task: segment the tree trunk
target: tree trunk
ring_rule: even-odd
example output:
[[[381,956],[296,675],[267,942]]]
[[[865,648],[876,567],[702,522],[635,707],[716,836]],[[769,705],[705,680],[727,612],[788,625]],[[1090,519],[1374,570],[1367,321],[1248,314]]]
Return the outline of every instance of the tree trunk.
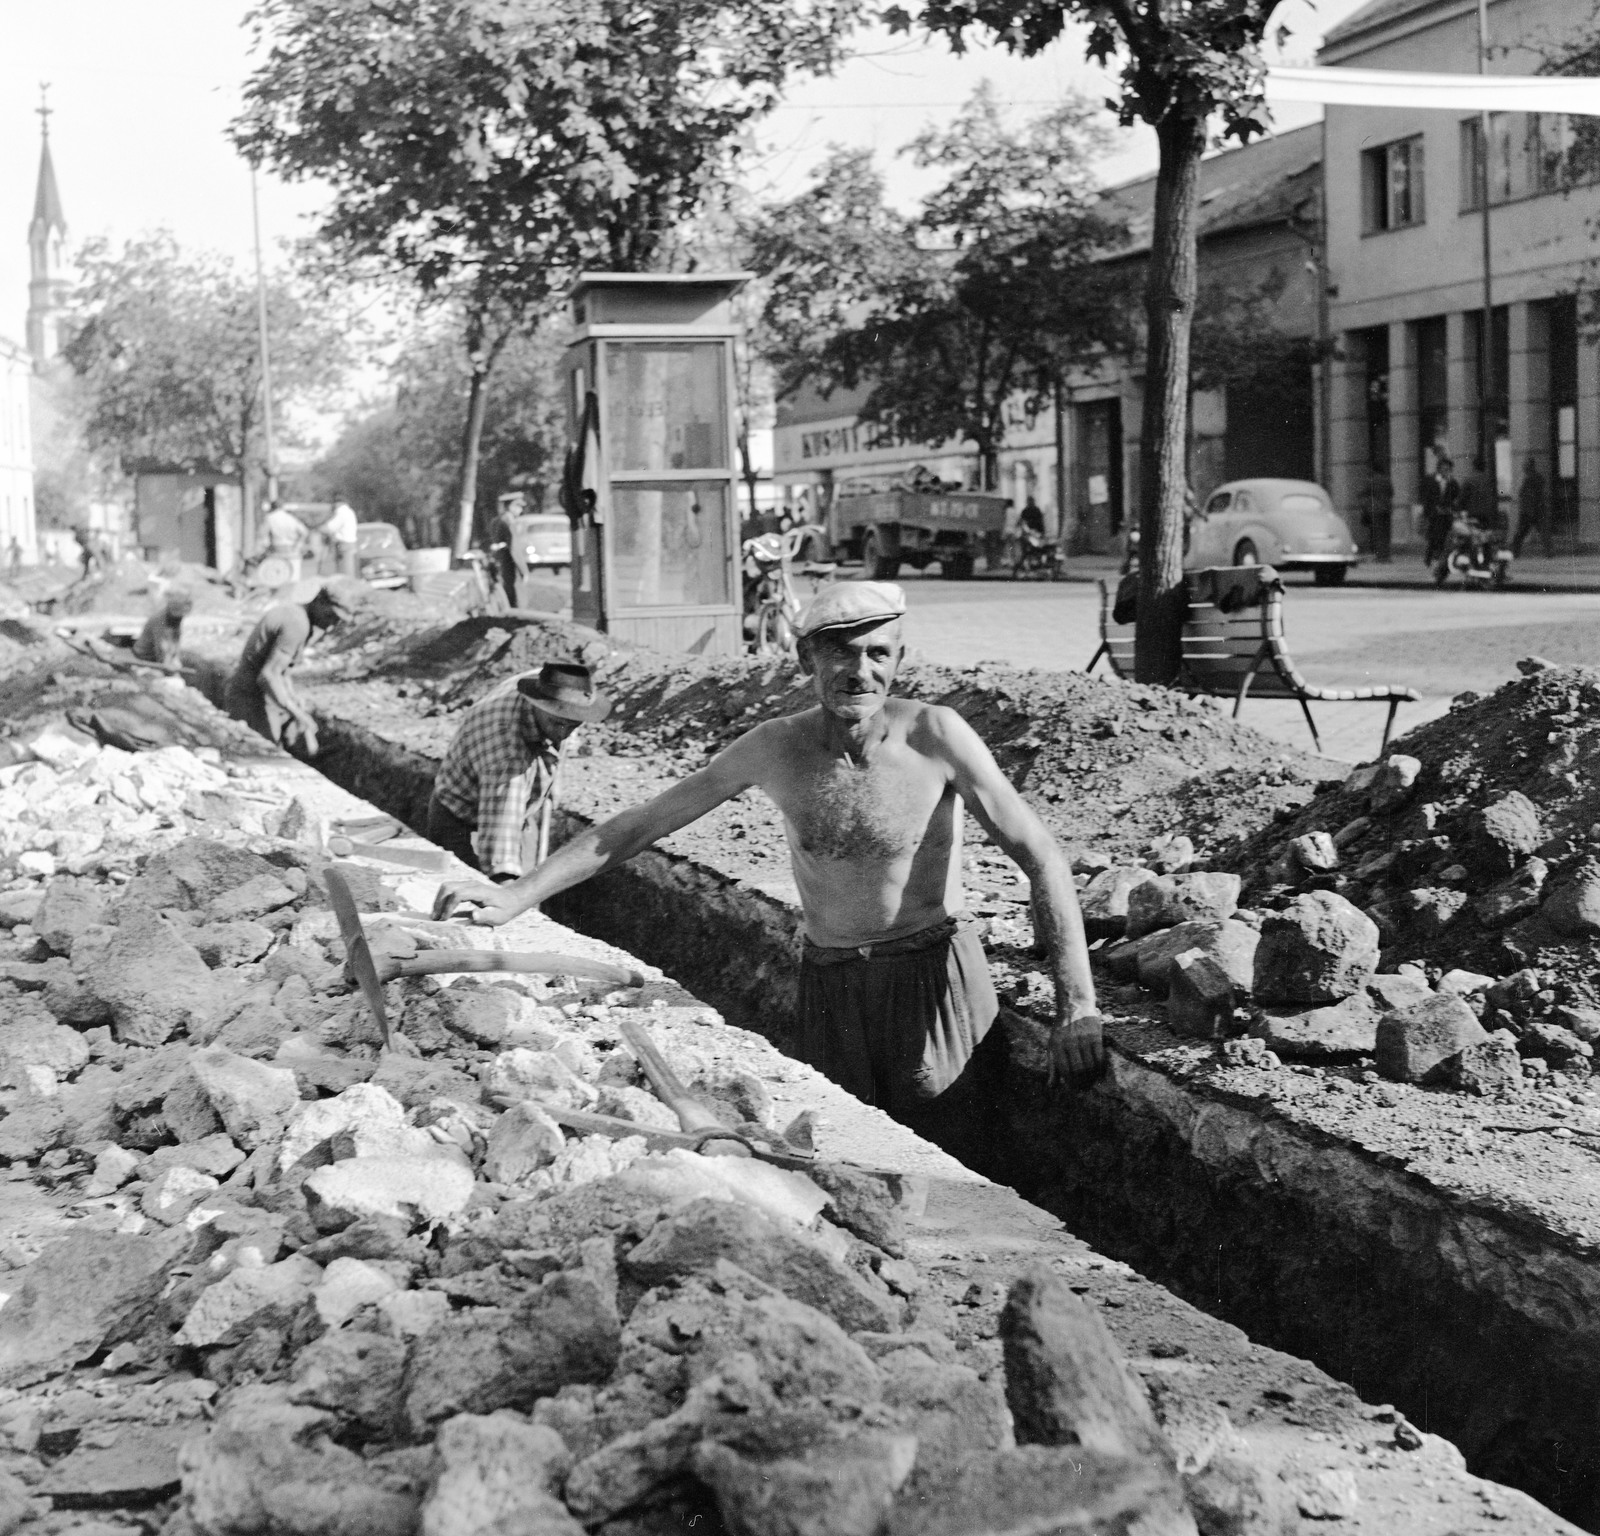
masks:
[[[749,443],[749,431],[747,422],[741,422],[738,437],[738,449],[740,457],[741,475],[746,485],[750,519],[754,519],[758,515],[757,490],[759,477],[752,461]]]
[[[472,543],[480,445],[485,412],[488,380],[493,361],[474,356],[473,362],[467,414],[463,435],[458,516],[453,549],[454,562],[460,564]]]
[[[1159,150],[1152,242],[1146,285],[1147,355],[1141,433],[1139,592],[1135,646],[1136,678],[1143,683],[1172,683],[1180,670],[1185,601],[1182,575],[1184,519],[1187,494],[1187,450],[1191,327],[1197,292],[1196,226],[1198,173],[1206,135],[1204,121],[1174,114],[1157,127]]]

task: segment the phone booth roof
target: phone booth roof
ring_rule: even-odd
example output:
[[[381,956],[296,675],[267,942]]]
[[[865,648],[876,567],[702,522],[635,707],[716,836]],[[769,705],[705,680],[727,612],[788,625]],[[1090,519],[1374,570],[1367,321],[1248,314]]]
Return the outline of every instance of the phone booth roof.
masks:
[[[580,274],[568,293],[573,323],[580,327],[680,327],[686,330],[721,329],[734,325],[729,302],[754,274],[742,272],[718,273],[648,274],[590,272]]]

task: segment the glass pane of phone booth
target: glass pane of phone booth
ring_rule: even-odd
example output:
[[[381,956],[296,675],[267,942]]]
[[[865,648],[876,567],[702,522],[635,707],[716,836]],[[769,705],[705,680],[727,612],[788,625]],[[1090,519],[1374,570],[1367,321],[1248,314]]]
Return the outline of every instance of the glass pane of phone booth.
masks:
[[[608,445],[609,468],[615,473],[728,468],[727,398],[723,369],[724,345],[720,342],[610,342],[605,346],[606,418],[602,438]]]
[[[614,611],[664,606],[709,606],[731,603],[731,562],[727,539],[727,487],[723,483],[676,483],[658,484],[614,484],[611,493],[611,567],[608,584]]]

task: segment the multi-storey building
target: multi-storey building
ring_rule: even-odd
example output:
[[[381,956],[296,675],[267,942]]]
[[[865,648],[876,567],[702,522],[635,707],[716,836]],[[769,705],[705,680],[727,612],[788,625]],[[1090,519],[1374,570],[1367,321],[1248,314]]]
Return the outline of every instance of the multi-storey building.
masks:
[[[1486,176],[1483,119],[1435,110],[1328,106],[1324,122],[1331,326],[1340,343],[1330,399],[1330,488],[1338,505],[1356,505],[1376,470],[1394,486],[1396,545],[1421,546],[1420,484],[1442,454],[1452,458],[1459,478],[1479,459],[1511,496],[1532,459],[1547,484],[1558,550],[1600,546],[1600,354],[1585,334],[1579,292],[1595,260],[1594,221],[1600,210],[1600,169],[1589,127],[1558,114],[1498,113],[1488,119]],[[1470,0],[1374,0],[1327,34],[1319,62],[1365,68],[1470,73],[1479,67],[1477,12]],[[1533,74],[1565,40],[1594,21],[1587,0],[1493,0],[1488,9],[1490,73]],[[1490,280],[1487,360],[1483,355],[1486,269]]]
[[[0,573],[7,569],[13,557],[13,541],[23,560],[31,563],[36,557],[33,456],[30,400],[33,370],[29,351],[0,336]]]

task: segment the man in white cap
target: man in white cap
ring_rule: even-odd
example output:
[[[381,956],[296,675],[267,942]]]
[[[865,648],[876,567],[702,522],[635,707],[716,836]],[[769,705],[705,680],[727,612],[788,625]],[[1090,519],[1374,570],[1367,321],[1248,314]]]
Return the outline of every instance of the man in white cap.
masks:
[[[752,786],[764,789],[783,814],[805,924],[800,983],[800,1054],[856,1096],[912,1121],[957,1084],[999,1010],[976,929],[960,909],[963,805],[1031,880],[1035,927],[1050,956],[1057,999],[1049,1052],[1052,1075],[1081,1085],[1104,1069],[1102,1033],[1070,866],[1053,839],[965,720],[950,708],[889,697],[903,654],[904,593],[894,583],[848,582],[825,587],[796,623],[799,661],[812,680],[817,706],[754,727],[696,772],[651,800],[581,834],[530,875],[499,888],[445,885],[434,912],[443,918],[460,902],[475,905],[474,921],[495,926],[612,867]]]
[[[527,849],[530,833],[553,802],[562,749],[566,740],[584,724],[603,720],[610,713],[611,701],[595,689],[590,668],[581,664],[552,662],[496,688],[468,710],[437,772],[428,810],[428,838],[497,882],[515,880],[538,861]]]

